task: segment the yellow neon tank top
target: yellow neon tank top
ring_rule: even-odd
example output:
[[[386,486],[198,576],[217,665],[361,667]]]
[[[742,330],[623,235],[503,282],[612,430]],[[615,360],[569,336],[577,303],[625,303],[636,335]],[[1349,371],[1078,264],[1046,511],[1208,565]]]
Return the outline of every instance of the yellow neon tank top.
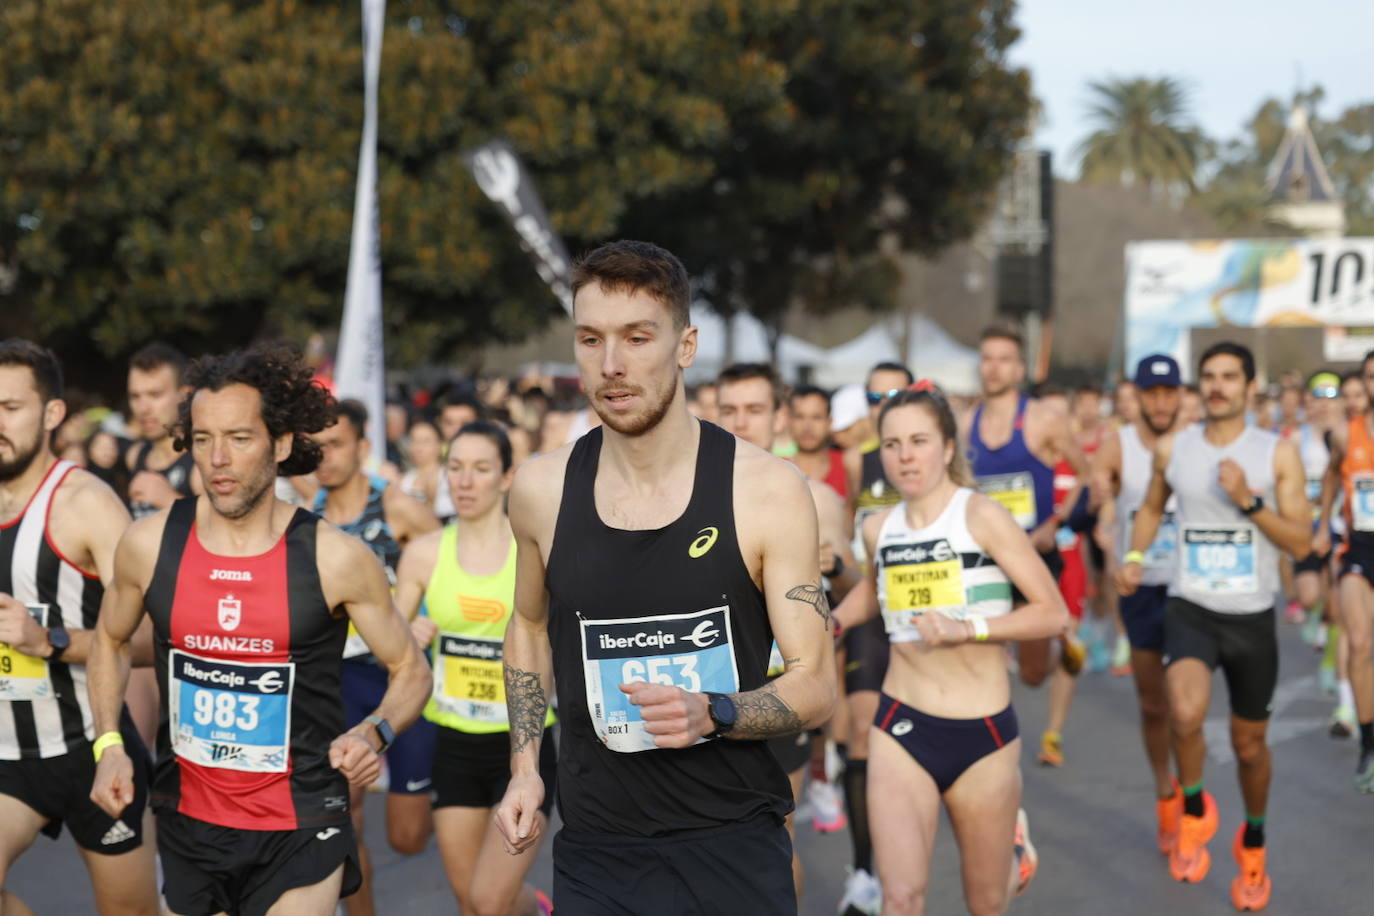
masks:
[[[457,522],[443,528],[434,570],[424,597],[427,614],[439,628],[432,649],[434,673],[434,691],[424,710],[425,718],[437,724],[467,733],[486,734],[509,731],[502,668],[503,639],[513,606],[516,566],[516,544],[512,537],[504,566],[492,576],[473,576],[462,569],[457,560]],[[547,714],[546,727],[554,722],[552,710]]]

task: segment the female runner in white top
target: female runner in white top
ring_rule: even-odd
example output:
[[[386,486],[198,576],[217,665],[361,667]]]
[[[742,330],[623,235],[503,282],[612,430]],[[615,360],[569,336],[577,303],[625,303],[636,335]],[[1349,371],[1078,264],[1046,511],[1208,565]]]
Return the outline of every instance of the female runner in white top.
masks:
[[[923,913],[940,803],[945,803],[960,846],[964,895],[970,914],[1003,913],[1011,896],[1025,889],[1037,866],[1020,803],[1019,742],[1002,642],[1058,636],[1070,620],[1057,586],[1024,531],[1003,506],[971,489],[971,476],[958,446],[956,421],[945,398],[925,380],[886,401],[878,420],[882,461],[887,479],[902,493],[903,502],[866,520],[862,532],[872,563],[868,576],[835,611],[842,628],[855,625],[881,611],[891,639],[892,654],[870,740],[870,817],[885,914]],[[1013,611],[1010,590],[1013,583],[1029,601]]]

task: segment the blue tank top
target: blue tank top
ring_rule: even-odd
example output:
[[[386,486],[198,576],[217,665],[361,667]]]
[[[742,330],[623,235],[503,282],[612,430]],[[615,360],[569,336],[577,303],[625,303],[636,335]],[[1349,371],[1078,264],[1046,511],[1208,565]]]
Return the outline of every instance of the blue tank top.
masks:
[[[1028,447],[1024,433],[1025,413],[1029,398],[1023,394],[1019,399],[1011,439],[999,449],[990,449],[983,442],[980,431],[983,408],[982,403],[976,408],[970,431],[969,461],[980,491],[1003,504],[1025,530],[1030,531],[1045,521],[1053,511],[1054,485],[1054,470],[1038,459]]]
[[[337,526],[344,532],[364,541],[383,563],[393,589],[396,582],[396,571],[402,551],[386,518],[383,503],[383,492],[387,484],[384,478],[373,475],[369,479],[370,488],[367,502],[361,513],[352,520]],[[312,508],[313,514],[324,518],[326,493],[322,488],[316,495]]]

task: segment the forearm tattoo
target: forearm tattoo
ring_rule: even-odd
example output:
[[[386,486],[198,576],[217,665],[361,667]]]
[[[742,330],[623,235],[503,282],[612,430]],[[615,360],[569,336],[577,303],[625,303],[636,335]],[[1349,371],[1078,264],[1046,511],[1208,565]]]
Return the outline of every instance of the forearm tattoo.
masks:
[[[762,739],[798,733],[802,728],[801,718],[778,694],[774,683],[770,682],[755,690],[733,696],[737,713],[736,724],[730,733],[731,738]]]
[[[507,664],[504,669],[504,677],[512,753],[516,755],[542,737],[548,705],[540,674],[515,668]]]
[[[830,606],[825,592],[820,582],[797,585],[786,592],[786,597],[806,604],[812,607],[819,616],[825,621],[830,621]]]

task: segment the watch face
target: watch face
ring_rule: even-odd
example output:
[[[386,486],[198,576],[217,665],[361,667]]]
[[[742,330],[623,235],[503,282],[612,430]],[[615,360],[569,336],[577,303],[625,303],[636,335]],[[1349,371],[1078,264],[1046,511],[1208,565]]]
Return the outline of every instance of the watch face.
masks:
[[[57,628],[49,630],[49,641],[53,648],[59,650],[64,650],[70,646],[70,635],[65,629]]]
[[[711,708],[712,716],[721,727],[729,727],[735,725],[736,715],[735,703],[726,695],[716,695],[711,698]]]

